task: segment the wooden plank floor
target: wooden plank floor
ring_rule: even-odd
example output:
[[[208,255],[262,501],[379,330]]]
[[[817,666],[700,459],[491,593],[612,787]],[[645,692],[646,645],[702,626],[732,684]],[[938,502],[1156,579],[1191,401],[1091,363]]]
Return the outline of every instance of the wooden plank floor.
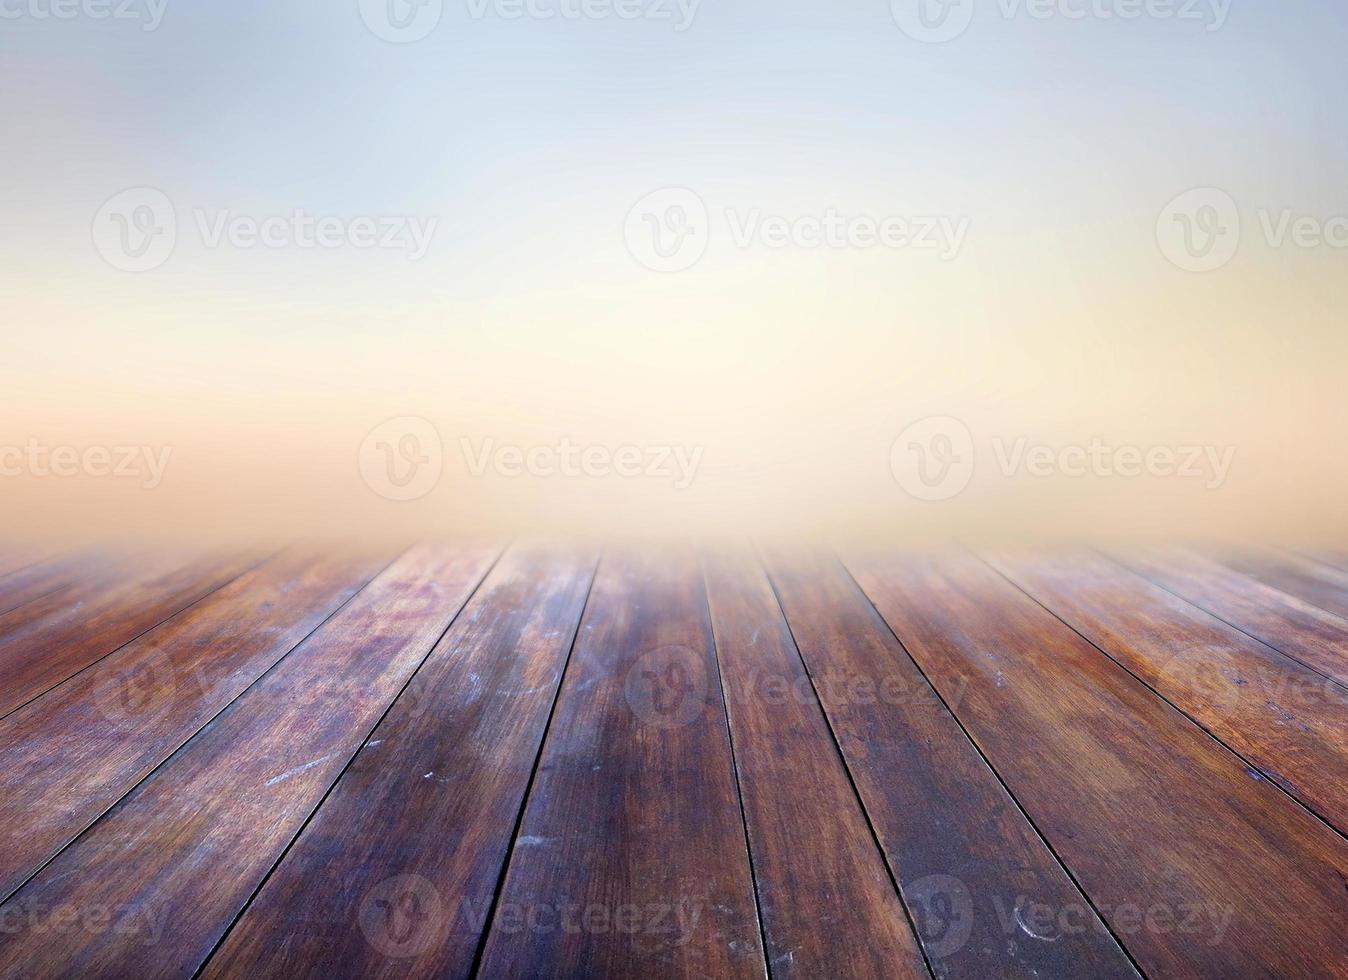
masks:
[[[1263,550],[1021,553],[593,549],[545,542],[455,541],[379,551],[288,549],[274,554],[0,551],[0,977],[864,977],[869,978],[1348,977],[1348,574],[1333,552]]]

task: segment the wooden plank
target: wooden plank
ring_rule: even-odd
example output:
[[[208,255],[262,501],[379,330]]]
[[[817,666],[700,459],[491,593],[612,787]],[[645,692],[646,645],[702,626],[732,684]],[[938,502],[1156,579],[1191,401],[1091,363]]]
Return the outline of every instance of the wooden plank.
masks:
[[[608,555],[601,564],[543,750],[483,953],[481,976],[636,977],[764,977],[765,967],[724,709],[718,682],[703,582],[695,558],[684,554]]]
[[[1222,548],[1208,550],[1206,554],[1228,567],[1274,588],[1301,599],[1342,618],[1348,618],[1348,573],[1292,552],[1268,550]]]
[[[231,977],[271,973],[294,977],[464,976],[470,971],[580,616],[593,571],[595,555],[570,549],[514,548],[501,560],[384,720],[207,966],[205,977]]]
[[[388,556],[323,556],[292,552],[275,557],[0,722],[0,899],[7,899],[19,886],[348,599],[385,564]]]
[[[37,599],[66,588],[79,579],[82,566],[88,563],[107,564],[107,555],[84,554],[77,556],[66,555],[43,561],[25,562],[18,560],[15,567],[0,575],[0,643],[2,641],[6,621],[15,617],[16,612]]]
[[[870,817],[896,875],[934,973],[941,978],[1036,977],[1136,977],[1135,971],[1074,884],[846,571],[832,557],[771,554],[767,566],[791,628]],[[1069,911],[1080,930],[1072,933],[1032,922],[1031,910],[1040,906]],[[946,686],[942,692],[957,706],[962,700],[957,687]]]
[[[1307,549],[1298,549],[1298,553],[1306,557],[1344,572],[1348,572],[1348,550],[1332,548],[1311,548]]]
[[[768,581],[757,559],[723,552],[704,564],[710,608],[772,977],[912,978],[929,976],[909,920],[850,781],[821,708]]]
[[[1343,737],[1348,711],[1348,690],[1102,556],[1073,549],[1051,557],[992,559],[992,564],[1025,591],[1287,791],[1343,831],[1348,829],[1348,740]]]
[[[960,692],[960,720],[1147,974],[1155,976],[1320,978],[1348,973],[1348,843],[987,565],[970,555],[941,558],[855,558],[848,564],[938,690]]]
[[[54,557],[52,550],[23,545],[13,546],[6,545],[0,552],[0,577],[7,577],[15,572],[50,559]]]
[[[75,552],[67,547],[56,547],[48,545],[35,545],[6,545],[0,553],[0,578],[7,578],[18,572],[40,565],[47,565],[72,556]]]
[[[257,565],[265,556],[256,553],[196,556],[179,553],[162,553],[124,560],[85,563],[82,579],[0,618],[0,718],[8,714]]]
[[[17,924],[0,946],[0,976],[96,976],[189,977],[196,971],[399,692],[428,654],[489,567],[497,548],[418,546],[401,557],[51,863],[0,909],[0,920]],[[102,910],[119,910],[118,928],[69,930],[56,944],[45,927],[56,907],[82,922]],[[312,888],[331,880],[332,866],[317,871]]]
[[[1255,581],[1185,548],[1160,549],[1111,553],[1114,558],[1155,583],[1292,658],[1326,676],[1348,686],[1348,621],[1274,588]]]

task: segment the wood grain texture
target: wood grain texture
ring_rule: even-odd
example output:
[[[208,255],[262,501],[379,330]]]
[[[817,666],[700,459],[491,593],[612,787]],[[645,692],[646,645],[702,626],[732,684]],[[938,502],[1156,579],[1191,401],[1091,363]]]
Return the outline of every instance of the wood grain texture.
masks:
[[[1332,548],[1312,548],[1310,549],[1297,549],[1298,553],[1310,559],[1337,569],[1344,572],[1348,572],[1348,550]]]
[[[1348,842],[1246,767],[1239,759],[985,564],[971,556],[902,559],[871,556],[848,561],[858,579],[939,690],[960,691],[960,720],[1144,969],[1152,976],[1320,978],[1348,973]]]
[[[1077,631],[1285,789],[1342,831],[1348,830],[1348,690],[1106,558],[1086,551],[1072,550],[1051,557],[1026,558],[994,557],[991,564]]]
[[[163,761],[377,573],[390,556],[321,556],[291,551],[270,560],[0,722],[0,896],[6,899],[33,873]]]
[[[0,718],[44,693],[106,655],[256,566],[265,556],[257,553],[193,556],[172,552],[117,559],[97,557],[81,561],[79,571],[62,587],[0,618]]]
[[[600,565],[515,844],[480,966],[482,976],[626,978],[764,977],[765,970],[746,844],[701,575],[694,557],[680,554],[607,555]]]
[[[1348,686],[1348,621],[1281,591],[1258,582],[1185,548],[1169,548],[1146,551],[1115,552],[1112,556],[1151,581],[1326,676]]]
[[[0,944],[0,976],[54,977],[89,976],[188,977],[195,972],[431,648],[491,564],[495,547],[418,546],[403,555],[71,846],[66,848],[0,910],[0,919],[21,925]],[[42,910],[62,908],[82,922],[102,910],[116,910],[116,929],[66,929],[55,943]]]
[[[1230,568],[1342,618],[1348,618],[1348,573],[1292,552],[1284,551],[1224,548],[1207,551],[1208,555]]]
[[[209,964],[205,976],[458,977],[470,972],[595,566],[592,553],[516,547],[503,558],[376,731]]]
[[[767,564],[788,621],[884,849],[937,977],[980,979],[991,977],[1136,977],[1135,971],[1055,858],[845,570],[833,557],[771,554]],[[1083,929],[1071,935],[1060,931],[1048,940],[1026,921],[1027,910],[1037,905],[1070,910]],[[952,684],[942,692],[959,711],[961,691]]]
[[[77,616],[89,598],[121,582],[134,573],[146,556],[142,554],[114,556],[108,553],[84,552],[76,555],[26,568],[10,576],[10,591],[3,604],[5,611],[0,617],[0,649],[22,642],[28,634],[52,617],[61,614]]]
[[[772,977],[921,978],[929,977],[913,930],[843,764],[821,708],[768,581],[756,558],[742,554],[718,553],[704,562],[706,583]]]
[[[21,621],[23,607],[42,597],[61,591],[80,579],[82,573],[87,575],[91,567],[104,568],[109,564],[109,556],[96,553],[86,552],[73,555],[66,555],[42,561],[28,561],[16,559],[7,571],[0,570],[0,643],[8,622]]]

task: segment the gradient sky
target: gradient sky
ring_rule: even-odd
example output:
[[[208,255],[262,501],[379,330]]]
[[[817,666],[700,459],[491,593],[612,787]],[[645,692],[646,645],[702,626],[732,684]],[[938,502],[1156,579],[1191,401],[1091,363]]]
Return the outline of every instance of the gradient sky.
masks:
[[[173,444],[175,476],[156,496],[20,480],[0,486],[28,523],[190,527],[269,519],[279,527],[549,525],[645,528],[656,523],[903,532],[913,527],[1090,526],[1117,514],[1119,527],[1156,530],[1210,523],[1289,532],[1306,520],[1342,532],[1345,331],[1348,249],[1271,247],[1255,233],[1257,208],[1325,217],[1348,214],[1347,7],[1335,0],[1280,4],[1234,1],[1219,31],[1202,21],[1002,17],[998,0],[975,0],[974,24],[957,40],[929,46],[904,35],[884,1],[703,0],[687,30],[650,20],[472,17],[466,0],[448,0],[438,28],[415,44],[387,44],[364,27],[356,2],[169,1],[156,31],[136,21],[37,18],[49,0],[5,0],[0,28],[0,301],[7,343],[6,440]],[[887,472],[888,446],[909,421],[931,414],[954,414],[976,429],[1051,441],[1237,445],[1240,462],[1220,496],[1169,485],[984,482],[943,510],[913,508]],[[355,446],[374,423],[397,414],[432,418],[449,444],[462,433],[517,441],[678,442],[706,446],[706,471],[690,493],[623,485],[469,482],[457,461],[441,494],[392,513],[353,479]],[[268,217],[298,208],[317,215],[435,216],[438,235],[422,262],[389,251],[205,249],[191,225],[193,209]],[[756,208],[769,214],[940,215],[968,217],[969,237],[956,262],[913,251],[733,248],[722,217]],[[642,268],[623,246],[623,218],[642,195],[670,185],[695,189],[714,214],[709,253],[692,269],[670,276]],[[164,267],[136,275],[109,267],[90,242],[93,216],[114,193],[143,185],[162,190],[180,214],[179,246]],[[1233,262],[1203,276],[1174,268],[1156,245],[1157,214],[1182,190],[1218,186],[1238,202],[1247,233]]]

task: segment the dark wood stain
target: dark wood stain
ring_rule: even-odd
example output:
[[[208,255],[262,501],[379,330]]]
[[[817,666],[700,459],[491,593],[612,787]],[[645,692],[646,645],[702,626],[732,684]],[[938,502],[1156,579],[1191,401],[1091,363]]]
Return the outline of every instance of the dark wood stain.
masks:
[[[39,921],[30,911],[63,907],[83,920],[101,909],[117,910],[117,928],[71,931],[61,944],[32,929],[10,935],[0,947],[0,976],[189,976],[204,961],[255,888],[432,646],[490,565],[495,548],[422,546],[401,557],[181,750],[0,908],[0,919],[20,923]]]
[[[976,557],[954,556],[939,558],[855,558],[848,564],[938,689],[961,692],[959,712],[964,725],[1142,967],[1153,977],[1322,977],[1348,974],[1348,902],[1340,876],[1348,872],[1348,842],[1292,801],[1146,687]]]
[[[246,554],[190,558],[174,555],[158,555],[119,560],[101,559],[83,567],[77,577],[64,576],[62,586],[0,619],[0,718],[28,702],[257,565],[266,555]]]
[[[166,758],[360,588],[387,562],[388,557],[327,557],[295,551],[276,557],[0,722],[0,896],[8,898],[20,884]]]
[[[981,980],[988,977],[1136,977],[1135,971],[1074,884],[842,566],[832,556],[770,556],[768,567],[804,659],[819,685],[821,701],[833,725],[870,817],[889,858],[935,973],[941,977]],[[1070,912],[1076,932],[1038,926],[1026,917],[1035,905]],[[942,685],[942,693],[958,712],[965,698],[957,685]]]
[[[1117,555],[1118,560],[1160,585],[1287,655],[1348,686],[1348,621],[1283,592],[1254,581],[1212,561],[1183,549],[1171,548],[1158,553],[1131,552]]]
[[[745,840],[701,574],[692,555],[607,555],[600,565],[487,940],[481,966],[482,976],[629,978],[764,977],[765,968]]]
[[[469,974],[508,851],[512,834],[593,572],[593,554],[517,547],[500,562],[361,751],[341,781],[211,961],[205,976],[454,977]]]
[[[1344,738],[1348,707],[1348,690],[1103,557],[1075,550],[1049,559],[994,559],[992,563],[1019,586],[1268,776],[1341,830],[1348,831],[1348,738]]]
[[[772,977],[912,978],[929,976],[904,909],[838,753],[826,721],[768,581],[757,560],[744,554],[719,553],[705,563],[712,621],[721,669]]]

